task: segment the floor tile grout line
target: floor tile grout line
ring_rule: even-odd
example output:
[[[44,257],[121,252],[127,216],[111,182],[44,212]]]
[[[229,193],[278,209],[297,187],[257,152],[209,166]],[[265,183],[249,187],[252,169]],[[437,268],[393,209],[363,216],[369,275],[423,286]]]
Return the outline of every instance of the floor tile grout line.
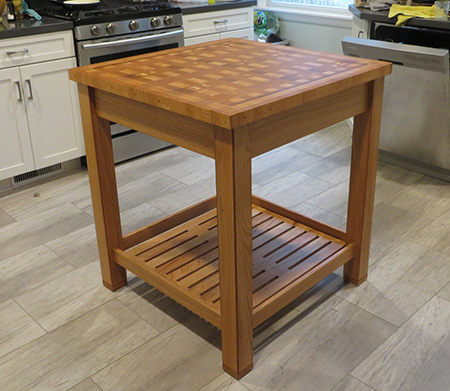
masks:
[[[89,377],[87,377],[76,384],[65,390],[66,391],[70,391],[74,389],[74,388],[78,386],[85,381],[89,379],[90,380],[102,391],[103,391],[100,386],[96,385],[98,384],[96,383]]]
[[[339,290],[332,294],[335,296],[349,304],[356,307],[360,310],[375,317],[384,322],[387,323],[396,328],[395,332],[396,331],[403,325],[399,326],[385,319],[380,316],[369,311],[364,308],[361,307],[356,304],[349,301],[345,298],[342,297],[337,294],[339,291]],[[350,284],[352,283],[348,283],[346,284]]]
[[[161,331],[158,329],[148,321],[135,311],[131,308],[125,303],[120,300],[117,300],[120,302],[127,308],[142,320],[149,325],[158,332],[158,335],[162,334],[164,332],[168,330],[162,331]],[[146,284],[153,287],[153,286],[143,280],[145,284]],[[124,292],[115,299],[125,294],[127,292]],[[167,296],[166,296],[163,292],[164,297],[169,297]],[[149,291],[145,293],[148,293],[152,291],[152,290]],[[175,325],[179,323],[177,321],[177,323]],[[169,329],[173,327],[173,326],[169,328]],[[141,298],[143,297],[141,296],[140,296]],[[157,288],[152,288],[155,289]]]
[[[90,376],[86,379],[89,379],[98,387],[100,391],[103,391],[103,388],[99,387],[101,386],[95,382],[92,378],[93,375]],[[68,391],[70,391],[69,389]]]
[[[450,300],[444,297],[440,296],[437,294],[434,296],[440,299],[444,300],[450,303]]]
[[[65,259],[57,254],[44,243],[43,243],[36,246],[25,251],[24,252],[32,251],[38,247],[44,246],[44,247],[69,266],[73,268],[73,270],[71,270],[63,274],[56,276],[53,278],[37,285],[32,287],[29,289],[23,292],[18,295],[11,297],[11,299],[16,299],[24,294],[29,292],[32,290],[42,286],[70,273],[76,270],[78,270],[68,263]],[[19,255],[23,253],[19,253],[10,257],[0,260],[0,266],[3,261],[9,260],[8,259]]]
[[[45,333],[44,335],[48,333],[48,332],[32,315],[14,298],[12,300],[30,317]]]
[[[13,299],[12,299],[22,310],[26,312],[26,313],[44,332],[44,334],[32,340],[31,340],[24,344],[2,355],[0,355],[0,358],[3,358],[18,350],[23,348],[32,343],[46,336],[49,332],[44,329],[31,315],[27,312],[25,310],[18,302]]]
[[[0,208],[0,212],[1,211],[15,222],[17,222],[17,220],[2,208]]]
[[[150,342],[154,339],[161,336],[170,330],[171,330],[175,327],[181,324],[182,323],[176,323],[163,332],[161,332],[158,334],[152,337],[148,340],[135,348],[131,350],[122,356],[121,356],[115,360],[98,370],[94,373],[90,375],[89,376],[94,383],[100,388],[102,388],[91,378],[93,377],[100,372],[106,368],[114,364],[118,361],[127,356],[133,353],[138,349],[139,349],[144,346]],[[120,303],[125,306],[128,310],[129,309],[124,303]]]
[[[392,334],[375,349],[367,357],[351,370],[349,374],[353,377],[365,384],[368,385],[358,378],[352,375],[351,373],[361,365],[377,350],[385,343],[390,339],[393,338],[406,323],[432,300],[433,298],[438,297],[437,295],[433,295],[430,299],[425,302],[421,307],[404,322],[403,322],[401,326],[395,326],[398,328]],[[443,298],[440,299],[448,301],[447,300]]]
[[[375,261],[370,262],[370,252],[369,255],[369,270],[370,272],[370,268],[377,264],[380,260],[387,256],[391,253],[395,251],[401,246],[411,239],[411,237],[415,235],[418,231],[414,232],[412,232],[405,238],[392,248],[392,249],[385,253],[382,253],[382,255],[378,257],[379,258]],[[372,239],[371,237],[371,243],[372,241],[373,237]]]
[[[372,390],[374,391],[378,391],[378,390],[371,386],[366,383],[365,382],[350,374],[349,375],[350,377],[355,379],[368,387]]]
[[[196,390],[197,391],[199,391],[211,384],[223,375],[224,374],[219,374],[218,376],[214,378],[209,382]]]

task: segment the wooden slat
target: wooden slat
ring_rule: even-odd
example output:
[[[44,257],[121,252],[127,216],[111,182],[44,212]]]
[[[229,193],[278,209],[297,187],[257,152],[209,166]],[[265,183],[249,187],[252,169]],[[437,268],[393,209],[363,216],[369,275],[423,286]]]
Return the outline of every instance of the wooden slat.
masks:
[[[123,237],[123,249],[127,249],[132,247],[164,232],[180,225],[187,221],[216,208],[216,197],[214,196],[191,206],[149,225],[134,231],[128,234]]]
[[[218,247],[217,236],[215,237],[203,245],[193,249],[189,253],[175,259],[171,262],[169,262],[161,266],[158,270],[161,273],[165,273],[167,277],[178,281],[193,273],[193,272],[218,258]]]
[[[96,90],[95,101],[99,116],[157,138],[207,156],[214,159],[214,139],[213,126],[201,121],[194,119],[185,117],[178,114],[113,94],[100,90]]]
[[[347,219],[348,242],[356,244],[355,258],[344,267],[344,278],[358,286],[367,279],[374,201],[380,127],[384,78],[371,82],[371,101],[370,110],[356,117],[354,121],[353,141],[351,163],[349,198],[349,205]]]
[[[188,308],[202,316],[202,310],[194,306],[191,301],[198,301],[200,308],[206,305],[208,315],[206,319],[210,321],[210,312],[221,313],[221,296],[219,280],[219,267],[220,267],[215,214],[217,210],[213,210],[185,223],[169,232],[164,233],[143,243],[140,247],[140,252],[131,249],[123,253],[117,250],[122,263],[134,263],[133,271],[154,286],[162,286],[162,292],[170,292],[171,297],[183,296]],[[297,279],[303,279],[303,275],[314,269],[325,267],[336,251],[340,254],[346,244],[341,240],[305,227],[298,223],[257,206],[252,211],[253,264],[252,271],[252,305],[254,313],[259,313],[261,307],[269,306],[262,312],[268,316],[274,315],[271,308],[276,308],[277,304],[268,304],[296,283]],[[171,239],[173,232],[185,232],[185,237],[196,236],[195,240],[191,240],[177,247],[180,241],[179,235]],[[353,247],[347,246],[345,253],[348,261],[353,255]],[[164,246],[155,247],[160,240]],[[297,286],[296,292],[304,292]],[[340,262],[345,258],[340,257],[336,259]]]
[[[135,275],[148,282],[157,289],[200,316],[219,328],[221,327],[221,321],[219,312],[212,306],[207,305],[206,301],[201,301],[196,297],[192,296],[188,291],[182,290],[178,287],[174,285],[150,268],[145,268],[122,250],[117,249],[114,251],[115,257],[115,261],[120,265],[135,274]]]
[[[254,157],[306,136],[319,130],[361,113],[367,110],[369,102],[369,94],[367,85],[363,84],[352,88],[296,108],[283,112],[279,114],[251,124],[250,128],[252,153],[252,157]]]
[[[293,268],[288,272],[284,272],[286,268],[290,269],[287,265],[279,264],[268,272],[268,274],[279,277],[277,283],[267,285],[262,289],[255,293],[253,300],[253,306],[256,308],[271,297],[310,270],[316,267],[343,247],[336,243],[330,243],[330,244],[309,256],[298,261],[299,263],[297,267]]]
[[[351,243],[323,262],[317,267],[308,271],[299,278],[276,294],[270,297],[270,299],[263,301],[261,305],[254,309],[253,318],[253,327],[256,327],[283,308],[284,307],[319,282],[338,268],[347,262],[354,256],[354,245]]]
[[[310,249],[314,249],[317,244],[319,238],[327,242],[328,240],[316,237],[318,236],[312,232],[308,232],[296,238],[289,243],[285,245],[278,250],[266,256],[259,256],[256,252],[254,256],[257,260],[262,259],[258,263],[254,265],[254,275],[255,275],[275,264],[279,262],[288,261],[290,259],[298,257],[300,253],[309,254]]]
[[[113,152],[109,122],[98,117],[94,104],[93,91],[85,86],[79,85],[79,96],[87,158],[89,179],[91,189],[92,201],[100,260],[103,283],[106,287],[114,291],[127,284],[126,270],[114,262],[113,248],[123,248],[121,223],[119,209],[116,179],[115,174]]]
[[[257,196],[253,195],[252,200],[253,204],[260,206],[268,210],[285,217],[300,223],[336,238],[346,241],[346,232],[343,231],[336,228],[307,217],[289,209],[280,206]]]
[[[151,239],[131,249],[130,254],[140,257],[144,260],[146,260],[176,246],[185,241],[197,235],[198,233],[203,231],[205,227],[200,227],[198,224],[198,220],[195,220],[174,228],[159,235],[157,240]],[[202,214],[200,222],[208,228],[217,225],[216,216],[216,211],[215,210]]]

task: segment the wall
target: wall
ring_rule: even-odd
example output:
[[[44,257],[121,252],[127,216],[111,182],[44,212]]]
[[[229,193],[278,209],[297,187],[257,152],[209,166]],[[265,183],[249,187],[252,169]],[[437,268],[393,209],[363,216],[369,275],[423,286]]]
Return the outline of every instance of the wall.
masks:
[[[333,53],[342,54],[341,39],[346,36],[351,36],[351,27],[343,27],[314,23],[314,20],[307,22],[302,22],[280,19],[280,29],[282,37],[290,40],[290,45],[295,47]]]
[[[342,54],[341,43],[341,39],[347,36],[351,36],[352,28],[352,20],[349,12],[345,10],[343,13],[336,15],[328,13],[306,10],[292,10],[280,12],[279,8],[267,7],[262,7],[258,6],[257,9],[262,9],[273,12],[277,15],[280,21],[280,35],[285,39],[289,39],[291,46],[301,48],[328,52],[338,54]]]

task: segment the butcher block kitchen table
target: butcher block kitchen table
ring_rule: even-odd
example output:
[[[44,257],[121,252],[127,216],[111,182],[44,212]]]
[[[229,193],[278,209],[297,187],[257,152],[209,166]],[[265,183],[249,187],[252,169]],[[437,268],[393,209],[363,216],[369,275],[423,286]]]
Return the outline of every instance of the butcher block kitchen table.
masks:
[[[253,329],[339,267],[344,265],[344,279],[359,286],[367,277],[384,76],[391,72],[391,64],[380,62],[235,39],[229,39],[70,69],[70,78],[78,83],[97,236],[104,285],[113,291],[125,285],[127,269],[222,330],[223,368],[238,379],[251,370],[253,365]],[[115,122],[215,159],[216,173],[216,196],[126,235],[122,235],[109,121]],[[251,166],[252,158],[353,116],[354,121],[347,228],[343,231],[304,216],[251,194]]]

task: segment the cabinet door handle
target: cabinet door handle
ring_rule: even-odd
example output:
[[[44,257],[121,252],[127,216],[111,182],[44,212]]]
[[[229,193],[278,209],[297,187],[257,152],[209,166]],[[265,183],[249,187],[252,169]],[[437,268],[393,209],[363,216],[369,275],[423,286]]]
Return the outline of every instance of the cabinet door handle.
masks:
[[[18,94],[19,95],[17,99],[18,102],[22,102],[23,101],[22,94],[21,86],[20,81],[16,81],[13,83],[17,86]]]
[[[33,100],[33,95],[32,90],[31,81],[30,79],[26,79],[25,82],[28,85],[29,93],[28,99],[31,100]]]
[[[227,21],[229,20],[225,19],[221,21],[213,21],[214,24],[225,24],[229,22]]]
[[[15,55],[18,54],[25,54],[29,52],[30,51],[26,48],[20,51],[8,51],[5,53],[9,56]]]

